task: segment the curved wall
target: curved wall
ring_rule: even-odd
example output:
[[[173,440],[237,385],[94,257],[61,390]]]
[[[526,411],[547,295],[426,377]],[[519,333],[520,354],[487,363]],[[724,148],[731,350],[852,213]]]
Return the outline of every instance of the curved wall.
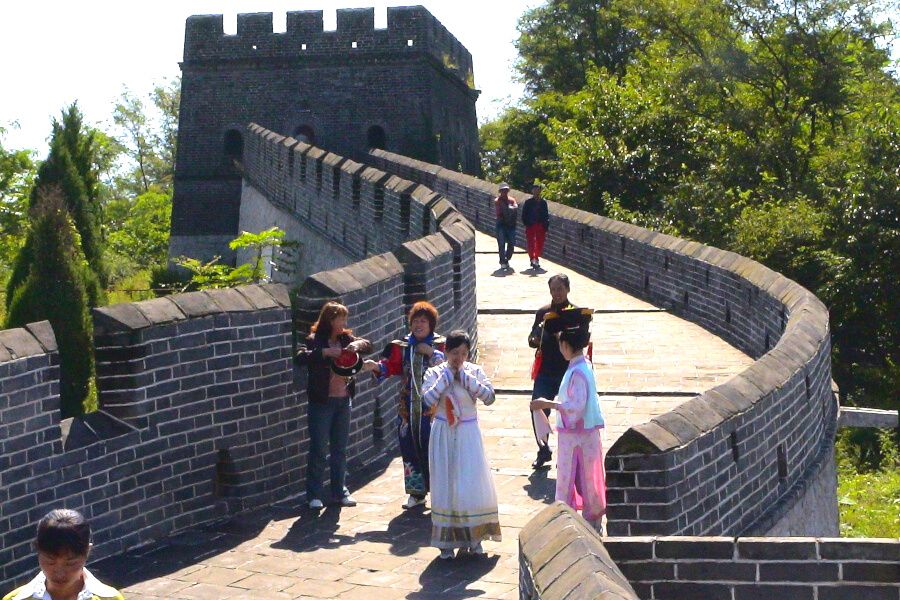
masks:
[[[315,249],[324,253],[340,244],[355,262],[307,277],[297,290],[277,283],[189,293],[96,309],[93,313],[101,411],[62,425],[59,420],[58,355],[52,330],[46,322],[0,333],[0,588],[11,588],[38,567],[30,544],[38,520],[52,508],[69,507],[84,511],[94,530],[93,560],[103,558],[196,525],[298,495],[303,492],[308,442],[304,370],[293,365],[294,331],[306,332],[325,300],[338,299],[350,308],[354,332],[371,340],[378,350],[404,331],[407,305],[423,296],[433,300],[442,314],[442,330],[463,327],[475,333],[474,233],[470,224],[436,194],[417,185],[255,127],[248,130],[245,154],[247,181],[275,207],[290,198],[292,214],[302,220],[305,210],[331,242]],[[348,454],[351,469],[361,473],[365,464],[396,451],[397,382],[375,385],[370,378],[360,378],[353,409]],[[343,204],[355,202],[382,213],[382,221],[348,220],[346,242],[340,220],[357,216]],[[309,167],[311,186],[288,178],[292,159]],[[341,183],[337,195],[333,186],[335,174]],[[364,253],[366,235],[372,243]]]
[[[831,386],[830,343],[827,309],[815,296],[794,282],[745,257],[550,202],[551,224],[545,248],[546,257],[595,279],[624,290],[705,327],[756,359],[744,372],[646,423],[631,428],[611,447],[606,458],[610,534],[752,535],[788,529],[796,535],[837,535],[836,485],[830,468],[838,405]],[[442,193],[481,231],[493,231],[492,200],[497,192],[495,184],[381,150],[370,151],[370,163]],[[808,514],[791,509],[799,504],[826,507],[825,514]],[[529,195],[513,189],[512,195],[521,200]],[[519,243],[524,246],[523,227],[518,227]]]

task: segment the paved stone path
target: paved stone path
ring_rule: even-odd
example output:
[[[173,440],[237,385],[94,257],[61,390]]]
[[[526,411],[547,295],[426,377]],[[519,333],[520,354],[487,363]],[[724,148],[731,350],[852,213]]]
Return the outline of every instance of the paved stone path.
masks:
[[[517,253],[511,261],[516,273],[498,273],[494,239],[478,234],[477,281],[480,362],[501,392],[492,407],[479,407],[481,426],[498,493],[503,542],[485,544],[488,558],[463,558],[448,562],[437,559],[437,550],[428,546],[431,519],[427,510],[403,511],[402,469],[399,459],[387,459],[372,473],[352,474],[357,508],[330,508],[317,515],[294,503],[235,518],[226,524],[186,533],[154,546],[99,563],[94,570],[111,583],[122,586],[128,600],[211,599],[228,598],[389,600],[394,599],[517,598],[517,539],[520,528],[554,496],[554,470],[534,472],[529,468],[535,451],[527,409],[530,393],[529,373],[533,352],[525,343],[536,309],[550,300],[546,281],[552,273],[566,272],[572,282],[571,301],[597,309],[593,326],[595,374],[607,423],[603,446],[607,448],[632,424],[641,423],[721,381],[750,364],[750,358],[699,327],[633,297],[545,261],[545,273],[526,269],[527,255]]]

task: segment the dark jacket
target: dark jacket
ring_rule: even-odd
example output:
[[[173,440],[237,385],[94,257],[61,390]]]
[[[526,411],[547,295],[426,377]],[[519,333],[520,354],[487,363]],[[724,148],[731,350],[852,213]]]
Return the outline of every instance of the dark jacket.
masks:
[[[328,337],[310,334],[299,347],[294,359],[299,365],[308,367],[308,376],[307,389],[309,402],[327,402],[331,372],[332,359],[324,356],[322,351],[328,347]],[[358,352],[361,356],[372,352],[372,344],[367,340],[347,334],[342,334],[339,339],[342,348],[346,348],[351,342],[364,342]],[[347,383],[348,396],[352,397],[355,393],[355,378],[349,377]]]
[[[558,311],[573,305],[567,303],[560,305],[547,305],[536,311],[535,320],[528,341],[531,348],[540,348],[542,359],[539,374],[561,378],[565,373],[569,364],[559,350],[559,344],[554,334],[559,331],[558,319],[552,319],[545,321],[544,316],[551,311]]]
[[[543,224],[545,229],[549,229],[549,213],[547,201],[542,198],[538,199],[532,197],[525,201],[521,208],[523,224],[527,227],[537,223]]]

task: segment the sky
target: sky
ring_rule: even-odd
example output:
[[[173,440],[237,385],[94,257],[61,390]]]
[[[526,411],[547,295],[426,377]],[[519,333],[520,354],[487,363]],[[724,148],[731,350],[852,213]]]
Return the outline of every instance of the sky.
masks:
[[[178,75],[183,51],[185,19],[192,14],[224,14],[225,33],[235,33],[237,13],[272,12],[275,31],[285,31],[285,13],[290,10],[324,10],[325,29],[335,29],[336,8],[375,7],[375,27],[386,27],[386,6],[422,4],[443,23],[473,55],[476,87],[482,91],[477,104],[479,123],[488,120],[521,97],[523,89],[514,76],[516,23],[524,11],[543,3],[539,0],[413,0],[409,2],[300,0],[159,0],[154,3],[124,0],[70,1],[15,0],[4,4],[0,18],[0,53],[4,86],[0,93],[0,126],[8,129],[1,143],[8,149],[35,148],[41,158],[46,152],[51,117],[57,117],[65,106],[77,99],[87,121],[110,131],[113,106],[125,86],[145,99],[154,84]]]

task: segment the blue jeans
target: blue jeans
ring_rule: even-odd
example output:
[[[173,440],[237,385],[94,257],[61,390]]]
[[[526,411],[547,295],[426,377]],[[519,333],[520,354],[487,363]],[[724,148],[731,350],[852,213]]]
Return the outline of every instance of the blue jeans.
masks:
[[[516,225],[507,225],[497,222],[495,228],[495,232],[498,244],[498,251],[500,262],[509,262],[513,254],[516,237]]]
[[[329,398],[327,402],[309,402],[308,407],[308,422],[310,437],[309,457],[306,478],[306,486],[307,500],[317,499],[325,500],[322,495],[323,480],[326,463],[330,466],[330,488],[332,500],[339,500],[350,493],[345,486],[347,455],[346,454],[349,436],[350,420],[350,398]]]

